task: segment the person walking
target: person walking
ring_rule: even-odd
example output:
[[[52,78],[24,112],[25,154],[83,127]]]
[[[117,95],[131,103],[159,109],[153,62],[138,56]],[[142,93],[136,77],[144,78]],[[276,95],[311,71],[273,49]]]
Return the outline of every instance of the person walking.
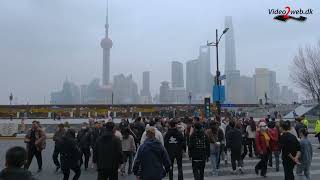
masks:
[[[300,131],[303,129],[307,128],[307,126],[302,122],[303,118],[302,120],[303,117],[298,117],[297,119],[296,117],[296,122],[295,129],[299,139],[300,137],[301,139],[300,135]]]
[[[317,121],[316,119],[315,128],[315,137],[319,138],[318,139],[319,145],[318,149],[320,149],[320,115],[319,114],[319,118]]]
[[[122,150],[124,159],[123,162],[121,169],[121,174],[124,175],[125,175],[126,164],[128,161],[128,169],[127,174],[130,175],[132,174],[132,168],[133,156],[136,150],[136,147],[135,142],[133,137],[130,133],[130,131],[128,127],[127,127],[122,130],[123,141],[122,139]]]
[[[275,121],[270,121],[268,124],[268,133],[270,137],[270,148],[271,152],[269,157],[268,160],[268,164],[271,168],[272,166],[272,157],[274,154],[276,166],[276,172],[280,171],[279,170],[280,160],[280,147],[279,143],[280,133],[279,127],[277,126]]]
[[[59,161],[58,157],[60,153],[60,150],[62,138],[65,134],[66,132],[64,128],[64,125],[63,124],[59,124],[55,133],[54,132],[53,141],[55,142],[54,151],[52,157],[54,163],[56,167],[56,173],[61,167],[61,165]]]
[[[241,129],[235,128],[235,121],[231,120],[229,123],[229,127],[231,128],[227,131],[227,148],[230,149],[231,153],[231,158],[232,170],[233,170],[232,174],[236,174],[237,172],[237,163],[238,165],[240,174],[243,174],[242,167],[241,152],[242,154],[242,134],[240,130]]]
[[[258,176],[259,172],[260,171],[261,171],[260,174],[262,177],[266,177],[267,169],[268,158],[269,158],[271,152],[270,145],[270,137],[268,133],[267,124],[264,122],[260,122],[259,125],[259,129],[256,134],[256,148],[258,155],[259,153],[260,160],[256,166],[255,167],[255,171]]]
[[[256,152],[255,137],[256,139],[256,124],[253,118],[251,116],[249,122],[249,123],[247,127],[246,128],[247,137],[249,138],[247,138],[249,153],[249,157],[252,158],[253,156],[253,152],[256,156],[257,153]]]
[[[91,142],[90,131],[87,123],[83,123],[83,124],[80,131],[79,131],[77,136],[77,140],[80,150],[81,153],[80,157],[80,167],[82,166],[83,162],[83,155],[84,157],[84,167],[86,171],[88,168],[89,160],[91,155],[90,148]]]
[[[183,135],[177,128],[177,123],[175,120],[171,120],[169,123],[169,128],[167,133],[165,134],[164,139],[164,144],[166,149],[168,153],[170,158],[171,164],[169,175],[169,180],[173,180],[173,170],[174,160],[176,160],[178,168],[178,180],[183,180],[182,158],[183,152],[184,151],[186,151],[186,147],[185,140]]]
[[[303,176],[308,180],[310,180],[310,172],[312,159],[313,155],[313,151],[311,143],[308,138],[308,133],[307,129],[301,129],[300,132],[301,139],[300,143],[301,151],[301,156],[299,160],[301,164],[298,164],[297,166],[297,170],[296,172],[298,176]]]
[[[91,131],[91,146],[93,153],[92,161],[94,165],[95,163],[96,165],[97,162],[96,153],[97,155],[96,150],[97,139],[102,135],[103,128],[102,130],[102,123],[100,122],[95,122],[95,126]]]
[[[107,122],[104,126],[104,130],[101,136],[97,139],[95,147],[96,147],[96,152],[95,150],[96,155],[98,175],[97,179],[100,180],[118,180],[118,169],[122,163],[123,159],[122,150],[122,146],[121,142],[119,138],[115,136],[114,132],[115,124],[112,122]]]
[[[218,135],[219,137],[219,130],[221,131],[223,131],[219,129],[219,126],[217,122],[215,122],[211,121],[209,126],[211,127],[206,131],[206,132],[210,145],[210,158],[212,169],[212,175],[214,176],[218,176],[218,167],[220,151],[220,145],[221,145]]]
[[[194,132],[191,134],[188,147],[190,156],[192,161],[192,166],[194,177],[195,180],[203,180],[204,178],[204,171],[206,162],[209,158],[210,154],[210,146],[208,138],[204,132],[204,131],[200,122],[196,122],[194,125]]]
[[[161,145],[160,141],[155,138],[156,132],[156,128],[154,127],[149,127],[146,131],[146,137],[147,137],[143,144],[142,143],[138,149],[134,162],[133,169],[134,176],[135,175],[136,176],[138,180],[159,180],[163,179],[170,170],[170,165],[171,167],[169,156],[166,150],[162,144]]]
[[[80,148],[79,148],[77,143],[75,134],[75,130],[71,128],[69,128],[66,133],[62,138],[61,146],[60,151],[61,155],[60,156],[61,165],[61,169],[64,175],[63,180],[68,180],[70,175],[70,170],[72,170],[75,174],[73,178],[73,180],[77,180],[80,178],[81,174],[80,161],[81,155]]]
[[[11,148],[6,152],[5,159],[5,167],[0,173],[0,179],[3,180],[37,180],[32,176],[31,172],[23,168],[27,159],[27,152],[23,147],[19,147],[17,146]]]
[[[286,121],[282,122],[280,126],[282,130],[283,131],[279,141],[282,153],[282,160],[284,171],[285,176],[285,180],[294,180],[294,175],[293,171],[295,164],[299,164],[300,150],[300,144],[296,137],[291,133],[290,134],[291,126],[290,121]]]
[[[42,170],[42,150],[45,149],[46,143],[46,136],[45,132],[41,129],[40,124],[38,121],[33,121],[32,124],[32,128],[29,130],[28,131],[25,137],[24,141],[27,145],[27,162],[25,165],[25,169],[29,169],[31,163],[34,156],[36,157],[38,165],[38,172],[41,172]]]
[[[149,123],[149,127],[154,127],[155,129],[155,137],[164,147],[164,142],[162,133],[154,126],[156,125],[155,121],[151,120]],[[142,134],[142,135],[141,139],[140,144],[143,144],[146,139],[147,139],[146,135],[146,131]],[[148,128],[147,126],[146,130],[147,128]]]

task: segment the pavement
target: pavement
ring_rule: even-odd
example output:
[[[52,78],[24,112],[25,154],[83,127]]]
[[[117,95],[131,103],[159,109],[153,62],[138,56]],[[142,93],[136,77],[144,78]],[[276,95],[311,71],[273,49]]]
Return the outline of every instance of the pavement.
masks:
[[[219,171],[219,176],[215,177],[210,175],[211,170],[211,166],[209,162],[206,164],[205,175],[205,180],[227,180],[250,179],[254,180],[259,179],[264,179],[254,174],[254,167],[259,160],[255,158],[246,158],[244,161],[244,168],[243,166],[244,174],[242,175],[239,174],[235,175],[231,175],[231,168],[230,161],[226,167],[222,161],[221,167]],[[34,159],[31,165],[30,170],[38,180],[59,180],[64,178],[61,172],[55,173],[55,167],[52,161],[52,154],[54,147],[53,141],[49,139],[47,142],[47,146],[43,153],[43,171],[40,173],[36,173],[37,167],[36,160]],[[320,150],[316,148],[318,148],[318,143],[316,139],[311,134],[310,139],[313,145],[314,149],[314,157],[312,162],[311,171],[311,179],[320,179]],[[0,139],[0,169],[4,168],[5,160],[5,153],[8,148],[15,146],[25,146],[22,139],[17,138],[15,139]],[[193,178],[191,162],[187,157],[183,159],[183,166],[184,180],[193,180]],[[276,172],[274,167],[272,168],[268,167],[267,179],[278,180],[284,179],[284,175],[281,162],[280,165],[280,172]],[[95,170],[90,168],[86,171],[82,170],[80,180],[90,180],[97,179],[97,174]],[[123,177],[119,176],[119,180],[136,180],[135,176],[127,176]],[[177,179],[177,169],[175,166],[174,171],[174,179]],[[73,175],[71,172],[70,180]],[[91,167],[91,164],[88,166]],[[275,163],[272,164],[275,165]]]

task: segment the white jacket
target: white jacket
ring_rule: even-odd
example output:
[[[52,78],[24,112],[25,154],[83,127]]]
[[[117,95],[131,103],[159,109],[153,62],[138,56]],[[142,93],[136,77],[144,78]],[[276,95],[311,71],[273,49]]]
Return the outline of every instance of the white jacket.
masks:
[[[156,128],[154,126],[155,130],[155,138],[160,141],[163,146],[164,146],[164,142],[162,133]],[[146,131],[145,131],[142,136],[141,139],[140,144],[143,144],[147,137],[146,136]],[[147,126],[146,129],[148,128]]]

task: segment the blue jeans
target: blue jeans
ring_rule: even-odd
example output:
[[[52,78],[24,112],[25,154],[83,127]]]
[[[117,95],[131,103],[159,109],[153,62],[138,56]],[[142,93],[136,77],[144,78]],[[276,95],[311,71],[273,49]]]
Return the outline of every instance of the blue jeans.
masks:
[[[210,159],[212,167],[212,173],[215,175],[217,175],[218,171],[217,172],[219,160],[219,152],[215,152],[217,153],[211,153],[210,155]]]
[[[279,167],[280,159],[279,161],[280,155],[280,151],[277,151],[270,153],[269,158],[268,162],[269,160],[269,166],[272,166],[272,155],[273,153],[275,157],[276,169],[278,171],[279,171]]]
[[[303,164],[297,165],[297,167],[296,172],[299,177],[300,180],[304,180],[305,179],[310,180],[310,170],[311,164],[301,163]]]

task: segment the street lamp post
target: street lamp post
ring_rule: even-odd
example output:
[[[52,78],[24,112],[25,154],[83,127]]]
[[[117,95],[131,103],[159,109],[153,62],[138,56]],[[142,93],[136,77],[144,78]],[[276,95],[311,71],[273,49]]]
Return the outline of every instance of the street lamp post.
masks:
[[[12,105],[13,95],[11,92],[9,97],[10,105]]]
[[[207,46],[215,46],[216,48],[216,78],[215,85],[219,87],[220,86],[221,86],[220,74],[219,67],[219,61],[218,50],[218,46],[222,36],[229,30],[229,28],[225,28],[223,32],[220,36],[218,40],[218,29],[216,29],[216,41],[214,42],[210,42],[212,43],[207,42]],[[219,117],[221,115],[221,111],[220,96],[220,92],[218,92],[218,101],[217,99],[216,104]]]

